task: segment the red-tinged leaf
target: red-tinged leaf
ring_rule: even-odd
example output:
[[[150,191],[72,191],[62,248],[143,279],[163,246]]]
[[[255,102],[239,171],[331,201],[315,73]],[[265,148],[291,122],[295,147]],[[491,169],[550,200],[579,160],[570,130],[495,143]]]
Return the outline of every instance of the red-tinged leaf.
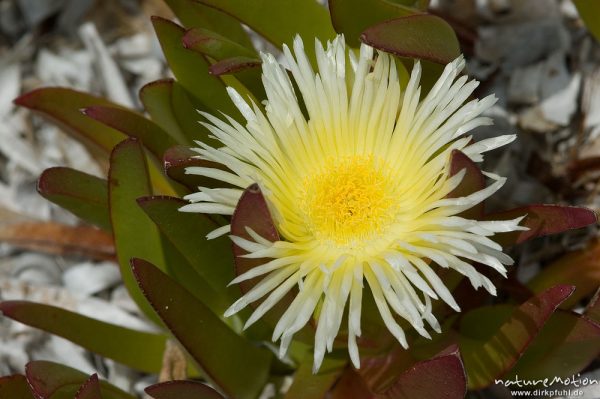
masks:
[[[99,227],[106,231],[112,231],[110,222],[110,218],[108,208],[108,189],[106,180],[72,169],[64,167],[53,167],[45,170],[38,180],[37,186],[37,190],[43,197],[56,204],[66,209],[82,219]]]
[[[293,382],[285,396],[285,399],[320,399],[324,398],[342,374],[347,364],[347,359],[337,359],[330,356],[325,358],[317,374],[313,374],[312,370],[313,362],[313,355],[310,350],[302,360],[294,376]]]
[[[83,226],[71,226],[53,222],[24,222],[0,226],[0,240],[16,247],[35,251],[64,256],[84,257],[96,260],[115,260],[114,244],[111,234],[93,227]]]
[[[91,351],[136,369],[146,372],[158,372],[162,365],[162,357],[167,337],[164,335],[138,331],[101,321],[53,306],[25,301],[5,301],[0,303],[0,310],[4,316],[33,327],[38,328],[71,341]]]
[[[391,356],[384,356],[364,360],[359,371],[348,367],[331,392],[331,399],[398,399],[431,398],[457,399],[464,398],[467,389],[465,370],[456,344],[451,346],[427,359],[411,364],[410,355],[405,351],[401,349]]]
[[[228,237],[222,237],[211,240],[205,239],[207,235],[219,226],[206,215],[197,213],[185,213],[178,210],[188,202],[178,198],[168,197],[144,197],[138,199],[138,203],[143,210],[154,222],[165,236],[183,256],[191,267],[206,283],[205,292],[200,294],[199,298],[217,312],[223,313],[240,291],[235,287],[226,288],[234,277],[233,268],[233,260],[230,241]],[[173,269],[178,265],[172,265]],[[196,236],[194,240],[189,239]]]
[[[583,249],[566,254],[542,269],[527,285],[532,291],[538,293],[551,287],[558,284],[567,284],[575,286],[576,290],[572,296],[564,302],[561,307],[566,309],[571,308],[579,303],[582,299],[591,295],[600,285],[600,242],[594,240]]]
[[[533,380],[558,377],[570,377],[580,372],[590,364],[600,353],[600,325],[584,316],[568,311],[558,310],[550,319],[512,370],[505,378],[509,380],[518,375],[520,379]]]
[[[391,348],[381,353],[371,356],[362,354],[361,363],[361,367],[357,372],[368,388],[370,392],[381,392],[390,387],[399,376],[417,362],[411,351],[406,350],[396,343]]]
[[[102,395],[100,389],[100,385],[97,373],[95,373],[90,376],[80,388],[76,394],[74,399],[102,399]]]
[[[420,397],[427,398],[432,397],[448,399],[463,398],[466,391],[466,376],[457,346],[453,343],[448,344],[444,341],[429,343],[428,353],[423,360],[418,360],[412,350],[408,351],[398,345],[392,350],[380,355],[369,357],[363,357],[360,370],[356,371],[364,385],[372,394],[381,399],[408,399]],[[444,392],[439,392],[437,384],[445,386]]]
[[[481,389],[493,383],[495,379],[499,378],[509,372],[531,343],[560,304],[572,294],[574,287],[562,285],[554,287],[537,295],[516,308],[507,316],[507,308],[484,307],[479,308],[466,314],[461,321],[461,334],[460,347],[468,377],[468,385],[470,389]]]
[[[330,0],[328,3],[332,22],[335,29],[338,33],[343,33],[348,44],[354,47],[359,47],[360,43],[359,39],[363,31],[369,27],[388,20],[392,18],[408,16],[420,12],[418,10],[411,8],[397,2],[382,0]]]
[[[334,387],[330,394],[330,399],[377,399],[376,395],[372,392],[370,390],[364,381],[355,369],[348,367],[344,372],[339,380]]]
[[[39,399],[73,399],[81,386],[89,377],[85,374],[72,368],[48,361],[32,361],[27,364],[25,370],[26,377],[33,393]],[[100,384],[103,399],[135,399],[133,396],[101,380]]]
[[[275,226],[266,202],[258,185],[254,184],[246,189],[240,198],[231,220],[231,234],[251,241],[253,240],[246,228],[250,228],[259,235],[269,241],[274,242],[279,240],[279,235]],[[253,268],[266,263],[266,259],[252,259],[243,257],[247,252],[233,243],[234,258],[236,275],[240,275]],[[273,327],[295,297],[296,292],[292,290],[287,294],[270,310],[261,318]],[[243,293],[247,292],[263,278],[260,276],[240,283],[239,286]],[[313,334],[308,332],[306,326],[295,335],[295,339],[311,342]],[[255,308],[263,301],[259,299],[251,304]]]
[[[26,380],[25,376],[19,374],[1,377],[0,378],[0,398],[13,399],[36,399],[32,393]]]
[[[485,177],[478,166],[470,158],[460,151],[456,150],[451,152],[450,165],[450,175],[452,176],[464,170],[465,175],[459,186],[446,196],[449,198],[457,198],[467,196],[473,193],[484,189],[486,184]],[[442,268],[434,265],[437,269],[437,273],[442,279],[450,290],[455,290],[455,296],[462,309],[464,304],[461,300],[463,296],[469,299],[474,298],[473,294],[480,296],[486,294],[479,291],[475,293],[469,283],[465,283],[465,279],[463,275],[450,268]],[[482,202],[473,207],[462,212],[459,216],[471,219],[480,220],[484,215],[484,203]],[[442,308],[452,310],[439,300],[433,305],[435,310]],[[464,289],[460,289],[464,285],[469,285]]]
[[[212,31],[225,37],[229,40],[238,44],[250,50],[253,50],[253,44],[248,34],[237,20],[231,16],[212,7],[203,4],[195,0],[164,0],[186,28],[204,28]]]
[[[228,96],[224,82],[216,76],[210,75],[208,70],[209,64],[203,55],[183,47],[182,39],[186,32],[184,28],[168,20],[158,17],[152,17],[152,23],[168,63],[179,83],[193,95],[193,103],[195,107],[201,110],[219,111],[235,118],[241,119],[241,115]]]
[[[464,170],[465,170],[465,175],[459,186],[452,191],[447,197],[454,198],[464,197],[481,190],[485,188],[485,178],[479,167],[467,156],[463,153],[457,150],[453,150],[451,155],[450,164],[450,175],[452,176]],[[484,204],[483,202],[463,212],[461,216],[470,219],[480,219],[484,214]]]
[[[94,106],[83,109],[83,113],[89,117],[95,120],[119,131],[131,137],[135,137],[141,140],[145,147],[149,149],[158,159],[162,158],[164,152],[170,147],[174,146],[176,142],[172,137],[159,126],[143,116],[132,111],[119,108],[104,106]]]
[[[383,22],[368,28],[361,35],[361,41],[371,46],[398,56],[426,60],[441,64],[446,64],[457,58],[460,54],[459,42],[451,26],[442,19],[436,16],[427,14],[416,14]]]
[[[132,298],[144,313],[149,317],[158,322],[155,314],[140,291],[130,269],[130,259],[135,256],[143,256],[166,270],[165,255],[160,234],[157,227],[139,207],[137,203],[137,198],[153,195],[143,149],[137,139],[129,138],[116,146],[111,155],[109,174],[109,199],[111,219],[115,243],[121,274],[124,284]]]
[[[247,230],[248,227],[265,239],[272,242],[279,241],[280,238],[272,218],[265,199],[263,196],[258,184],[253,184],[245,190],[240,199],[231,220],[231,234],[249,240],[253,240]],[[265,263],[265,259],[252,259],[241,257],[249,253],[233,243],[233,249],[236,273],[236,275],[240,275],[253,268]],[[260,279],[260,277],[240,283],[240,287],[244,293],[250,290]]]
[[[458,348],[455,344],[454,346],[448,348],[436,356],[430,359],[418,362],[398,376],[389,387],[380,393],[380,397],[387,399],[439,398],[440,399],[461,399],[465,397],[467,390],[467,384],[465,372]]]
[[[177,119],[173,108],[171,99],[174,81],[173,79],[164,79],[149,83],[141,88],[139,94],[140,100],[153,121],[178,141],[176,142],[191,144],[191,142]]]
[[[212,74],[218,76],[232,74],[250,69],[257,68],[261,66],[262,62],[255,58],[243,57],[238,57],[227,58],[222,60],[210,66],[209,71]]]
[[[118,107],[120,106],[105,99],[70,89],[53,87],[38,89],[25,94],[14,100],[15,104],[26,107],[36,112],[75,136],[96,152],[100,151],[106,154],[118,143],[127,137],[124,134],[103,124],[91,120],[81,113],[81,109],[95,105]]]
[[[199,154],[184,146],[176,146],[167,150],[164,155],[163,160],[165,172],[172,179],[186,186],[192,191],[197,191],[199,187],[219,188],[228,187],[233,187],[228,184],[221,181],[194,174],[187,173],[185,168],[192,167],[206,167],[227,170],[223,165],[214,162],[195,158]]]
[[[500,234],[494,237],[503,245],[509,245],[526,241],[534,238],[563,232],[568,230],[580,228],[597,223],[598,219],[596,213],[588,208],[556,205],[537,204],[486,215],[486,220],[507,220],[526,215],[525,219],[520,224],[529,228],[529,230]]]
[[[146,388],[145,392],[153,398],[156,399],[224,399],[224,397],[212,388],[199,382],[183,380],[179,380],[175,381],[170,381],[153,385]]]
[[[259,348],[233,331],[208,308],[191,294],[181,285],[170,278],[150,263],[139,259],[132,259],[132,269],[140,287],[155,311],[190,355],[197,361],[206,376],[228,396],[235,399],[253,399],[260,393],[268,377],[272,356],[269,351]]]

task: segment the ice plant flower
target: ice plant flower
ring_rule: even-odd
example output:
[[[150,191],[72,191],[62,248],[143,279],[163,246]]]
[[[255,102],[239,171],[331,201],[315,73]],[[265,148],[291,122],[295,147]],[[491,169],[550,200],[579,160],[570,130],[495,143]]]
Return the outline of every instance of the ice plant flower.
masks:
[[[267,96],[264,114],[256,104],[249,105],[231,88],[229,94],[247,121],[245,127],[228,116],[225,121],[205,113],[205,125],[224,146],[217,149],[198,141],[199,157],[225,165],[228,170],[190,166],[187,172],[217,179],[238,188],[201,188],[186,198],[192,203],[183,207],[182,211],[231,215],[244,189],[257,182],[268,203],[282,241],[270,242],[249,229],[252,241],[232,236],[233,242],[250,253],[246,257],[265,259],[265,263],[233,279],[235,284],[262,275],[262,280],[232,305],[225,315],[232,315],[258,299],[266,297],[246,322],[246,327],[258,320],[295,286],[298,294],[276,324],[272,339],[280,342],[280,355],[285,354],[292,338],[311,318],[319,306],[314,348],[314,371],[319,368],[326,351],[331,351],[347,306],[348,310],[348,351],[355,368],[360,366],[357,337],[361,335],[361,303],[366,281],[387,329],[407,348],[406,335],[395,318],[405,318],[420,335],[429,337],[428,328],[439,332],[440,326],[431,311],[432,300],[441,299],[456,311],[460,310],[451,293],[432,269],[428,260],[466,275],[474,287],[482,286],[493,295],[495,286],[467,262],[476,261],[504,274],[512,261],[490,237],[499,232],[517,230],[520,219],[505,221],[480,221],[456,216],[486,199],[501,187],[506,179],[486,172],[491,183],[484,189],[462,198],[446,198],[464,177],[464,171],[451,176],[448,163],[453,150],[459,150],[475,161],[482,161],[483,153],[513,141],[513,134],[474,142],[466,133],[479,126],[491,124],[491,119],[480,115],[496,102],[493,96],[465,103],[479,83],[459,75],[465,64],[462,57],[447,65],[433,89],[421,100],[419,62],[414,65],[408,85],[402,92],[393,57],[362,44],[358,56],[346,48],[342,35],[324,47],[316,40],[317,71],[313,70],[299,37],[293,43],[294,54],[284,46],[284,68],[272,55],[262,54],[262,78]],[[229,226],[223,227],[210,236],[228,233]],[[286,70],[290,71],[300,93],[295,90]],[[296,95],[302,96],[305,111]]]

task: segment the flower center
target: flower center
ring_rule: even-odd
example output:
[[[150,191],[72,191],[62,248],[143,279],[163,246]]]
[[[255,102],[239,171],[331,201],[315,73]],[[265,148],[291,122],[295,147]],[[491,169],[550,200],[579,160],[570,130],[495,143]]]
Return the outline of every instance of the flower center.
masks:
[[[324,166],[319,172],[307,178],[304,182],[302,203],[306,213],[309,226],[318,238],[329,240],[341,245],[354,245],[382,231],[384,227],[392,221],[392,210],[395,204],[393,200],[389,175],[384,164],[375,161],[373,157],[353,156],[326,162]]]

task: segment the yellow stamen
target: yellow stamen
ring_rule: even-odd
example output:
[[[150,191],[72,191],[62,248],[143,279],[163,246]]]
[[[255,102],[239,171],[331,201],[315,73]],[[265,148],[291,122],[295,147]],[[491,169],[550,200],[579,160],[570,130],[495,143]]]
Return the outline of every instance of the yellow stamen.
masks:
[[[307,223],[317,238],[343,245],[352,245],[365,240],[374,234],[381,233],[384,227],[392,221],[393,210],[395,206],[392,195],[392,184],[384,164],[366,156],[353,156],[340,159],[327,161],[321,170],[304,180],[302,204],[307,217]]]

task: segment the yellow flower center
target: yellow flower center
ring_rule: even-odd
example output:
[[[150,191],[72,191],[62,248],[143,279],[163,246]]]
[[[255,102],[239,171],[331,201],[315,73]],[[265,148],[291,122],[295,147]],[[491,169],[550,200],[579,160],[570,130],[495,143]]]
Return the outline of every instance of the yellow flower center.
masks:
[[[319,172],[305,179],[303,186],[303,197],[302,202],[307,218],[307,223],[317,238],[343,245],[355,245],[382,231],[384,227],[390,223],[395,205],[390,188],[393,187],[384,163],[374,161],[373,157],[357,156],[333,160],[329,160]]]

